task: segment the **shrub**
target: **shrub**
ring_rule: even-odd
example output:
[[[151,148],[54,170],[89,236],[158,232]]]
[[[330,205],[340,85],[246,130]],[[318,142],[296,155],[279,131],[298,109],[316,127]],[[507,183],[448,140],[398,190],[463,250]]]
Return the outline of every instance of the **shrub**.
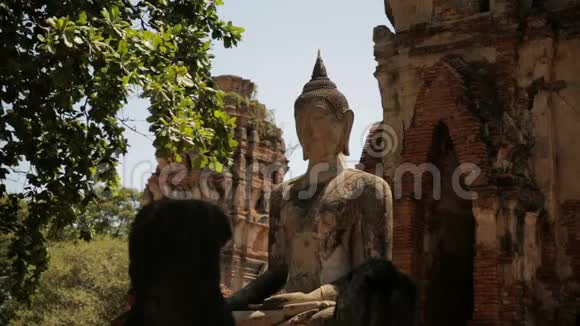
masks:
[[[33,297],[31,306],[19,309],[10,325],[44,325],[48,326],[57,325],[109,325],[112,320],[124,310],[126,303],[126,295],[128,288],[128,253],[126,240],[109,238],[98,238],[94,241],[88,242],[81,241],[53,243],[50,248],[51,259],[48,270],[42,275],[37,294]]]

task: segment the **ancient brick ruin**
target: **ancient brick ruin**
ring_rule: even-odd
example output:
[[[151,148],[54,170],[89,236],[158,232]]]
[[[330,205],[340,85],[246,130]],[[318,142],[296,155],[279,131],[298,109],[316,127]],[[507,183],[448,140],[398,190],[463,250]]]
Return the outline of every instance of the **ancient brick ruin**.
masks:
[[[576,62],[580,56],[580,2],[573,0],[514,1],[510,0],[386,0],[386,13],[396,30],[394,34],[385,25],[375,28],[374,35],[377,78],[383,105],[383,122],[373,125],[358,168],[383,177],[392,185],[394,196],[393,262],[416,281],[420,295],[419,313],[422,325],[572,325],[580,306],[580,146],[578,127],[580,123],[580,66]],[[202,171],[188,171],[184,180],[170,186],[171,190],[190,189],[197,198],[205,198],[220,204],[230,213],[234,227],[234,241],[224,256],[225,285],[236,291],[263,270],[267,254],[268,224],[267,188],[282,181],[286,167],[284,144],[278,129],[268,122],[259,103],[251,100],[254,87],[251,82],[231,75],[216,78],[221,89],[229,93],[226,97],[227,111],[238,118],[236,137],[240,143],[234,158],[235,164],[229,173],[209,175],[209,193],[200,189]],[[151,185],[145,192],[149,200],[159,198],[162,192]],[[158,176],[154,176],[150,185],[158,184]],[[161,159],[160,169],[170,163]]]
[[[580,304],[580,157],[580,87],[578,83],[580,50],[580,2],[558,0],[527,1],[386,0],[386,13],[396,30],[396,35],[383,25],[374,30],[375,54],[378,65],[376,73],[381,92],[385,123],[399,140],[399,146],[384,152],[381,158],[372,157],[372,140],[365,148],[360,168],[375,173],[377,164],[383,164],[383,176],[392,185],[395,196],[393,262],[416,280],[420,293],[420,314],[423,325],[572,325]],[[457,192],[456,187],[472,193]]]
[[[282,182],[286,169],[285,146],[280,129],[275,126],[268,110],[252,97],[256,87],[251,81],[235,76],[219,76],[214,79],[220,89],[225,92],[224,101],[226,111],[237,119],[236,124],[235,137],[239,144],[234,153],[234,163],[230,171],[218,174],[207,170],[191,170],[189,162],[179,164],[166,159],[158,158],[159,165],[156,172],[150,179],[143,195],[144,203],[165,197],[180,198],[193,198],[207,200],[220,205],[231,218],[233,230],[233,239],[223,252],[222,273],[225,294],[239,289],[253,279],[266,268],[268,241],[268,193],[272,186]]]

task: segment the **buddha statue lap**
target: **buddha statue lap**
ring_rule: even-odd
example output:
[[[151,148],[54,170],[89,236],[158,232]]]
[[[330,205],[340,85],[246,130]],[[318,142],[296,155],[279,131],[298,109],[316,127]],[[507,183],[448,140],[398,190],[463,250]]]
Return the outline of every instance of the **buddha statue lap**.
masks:
[[[254,306],[250,305],[242,311],[234,311],[237,325],[249,326],[260,325],[331,325],[339,289],[334,282],[347,274],[355,267],[372,258],[391,259],[392,219],[392,198],[389,186],[382,178],[357,170],[346,168],[342,157],[349,154],[349,141],[354,115],[345,97],[328,77],[325,67],[319,53],[312,77],[295,103],[295,116],[297,133],[308,165],[307,172],[299,178],[285,182],[275,188],[271,194],[268,268],[272,271],[281,271],[285,284],[280,294],[272,296]],[[242,296],[252,292],[252,283],[240,292]],[[268,276],[262,275],[255,282],[265,283]]]

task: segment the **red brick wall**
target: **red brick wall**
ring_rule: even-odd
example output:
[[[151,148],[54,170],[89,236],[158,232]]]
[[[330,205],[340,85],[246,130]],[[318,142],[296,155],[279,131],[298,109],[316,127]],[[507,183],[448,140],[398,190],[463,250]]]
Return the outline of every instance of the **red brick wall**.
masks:
[[[449,129],[456,153],[461,163],[472,163],[484,165],[487,155],[486,145],[479,139],[481,123],[475,115],[467,108],[468,102],[465,91],[466,87],[460,74],[444,59],[424,74],[425,84],[419,94],[415,110],[415,116],[411,126],[405,135],[402,157],[401,163],[409,163],[418,164],[429,162],[429,153],[433,138],[434,128],[439,122],[443,122]]]
[[[556,269],[557,248],[555,234],[555,225],[546,217],[540,222],[540,233],[541,251],[542,263],[538,270],[538,280],[547,287],[547,290],[551,292],[553,296],[557,298],[559,295],[559,280]],[[542,313],[538,316],[539,318],[540,325],[544,325],[555,324],[554,318],[555,316],[552,312]]]
[[[580,282],[580,200],[571,200],[565,202],[562,209],[562,224],[566,229],[568,237],[566,247],[566,254],[570,257],[570,261],[573,274],[573,278],[576,282]],[[576,295],[580,295],[580,293],[576,293]]]
[[[482,4],[483,0],[434,0],[433,2],[435,18],[442,21],[459,19],[471,16],[477,14],[481,12]],[[488,2],[489,4],[489,0],[485,0]]]
[[[488,249],[481,246],[476,246],[476,256],[474,260],[474,321],[479,321],[491,325],[496,322],[499,315],[499,308],[500,306],[498,288],[499,288],[498,277],[498,255],[497,251]]]
[[[395,206],[394,213],[393,246],[393,262],[405,273],[412,276],[417,276],[416,270],[418,262],[416,261],[419,248],[417,244],[420,235],[419,228],[420,223],[417,221],[416,206],[415,200],[411,198],[404,198],[399,200]]]
[[[449,130],[458,159],[460,163],[475,163],[484,169],[488,155],[486,146],[480,139],[481,121],[469,110],[469,100],[466,96],[466,87],[462,75],[453,67],[463,62],[456,57],[447,57],[426,72],[423,77],[425,83],[419,94],[415,109],[415,115],[411,126],[405,135],[402,154],[401,164],[410,163],[417,165],[430,162],[430,154],[435,128],[440,123],[444,123]],[[414,199],[414,178],[408,173],[402,177],[402,198],[395,203],[395,210],[393,252],[393,261],[397,266],[417,280],[421,280],[423,240],[425,230],[420,203]],[[476,325],[492,325],[497,322],[499,314],[498,253],[484,248],[477,248],[477,253],[474,259],[474,319],[480,322]],[[423,195],[430,193],[430,178],[423,177]]]

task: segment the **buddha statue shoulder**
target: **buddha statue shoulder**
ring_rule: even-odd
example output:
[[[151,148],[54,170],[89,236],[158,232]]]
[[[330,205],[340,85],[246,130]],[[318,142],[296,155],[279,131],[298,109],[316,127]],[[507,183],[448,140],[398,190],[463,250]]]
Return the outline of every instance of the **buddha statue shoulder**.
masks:
[[[349,141],[354,115],[345,97],[328,77],[324,63],[319,54],[312,77],[295,103],[296,131],[309,167],[304,175],[278,185],[271,193],[268,271],[231,298],[232,308],[245,310],[234,313],[240,325],[271,325],[285,321],[290,325],[316,325],[317,320],[327,320],[332,316],[339,289],[334,282],[368,260],[373,258],[390,260],[392,237],[392,197],[389,185],[380,177],[358,170],[346,168],[343,157],[349,155]],[[249,303],[258,304],[255,311],[243,306]]]

